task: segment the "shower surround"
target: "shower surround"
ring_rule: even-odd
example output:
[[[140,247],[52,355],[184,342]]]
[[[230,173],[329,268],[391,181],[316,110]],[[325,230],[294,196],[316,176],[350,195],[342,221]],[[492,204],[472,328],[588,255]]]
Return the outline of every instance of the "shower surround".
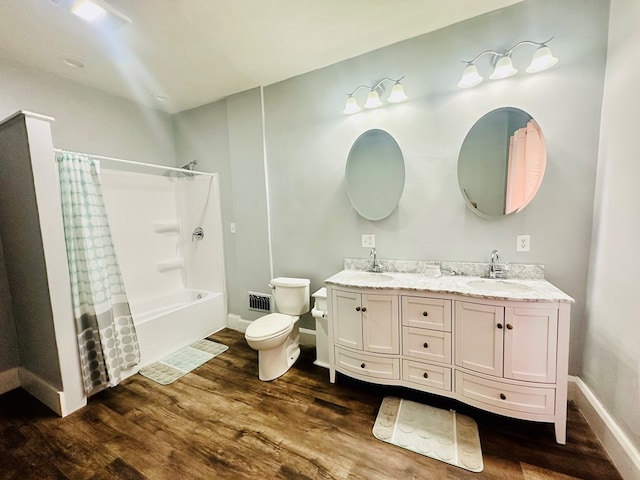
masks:
[[[116,250],[130,301],[133,318],[141,348],[141,363],[128,373],[134,373],[140,368],[159,359],[177,349],[209,335],[226,326],[226,301],[218,175],[214,174],[181,173],[157,168],[143,168],[138,171],[115,170],[119,165],[113,161],[103,161],[100,175],[103,194]],[[199,227],[205,233],[201,239],[193,233]]]

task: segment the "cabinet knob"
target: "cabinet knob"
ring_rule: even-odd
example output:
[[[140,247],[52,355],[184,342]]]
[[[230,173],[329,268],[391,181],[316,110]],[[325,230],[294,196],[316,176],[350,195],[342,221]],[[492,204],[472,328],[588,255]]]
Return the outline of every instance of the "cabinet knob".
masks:
[[[499,323],[498,322],[497,327],[498,329],[502,329],[503,327],[503,325]]]
[[[361,309],[360,307],[356,307],[355,310],[359,312]]]
[[[423,373],[423,378],[427,379],[428,377],[428,373],[426,372]]]
[[[506,325],[507,329],[511,330],[513,329],[513,325],[509,324]]]
[[[507,397],[506,396],[504,393],[500,393],[500,399],[502,400],[506,400]]]
[[[423,346],[425,349],[429,347],[427,346],[429,346],[427,342],[426,341],[423,345]]]
[[[428,312],[426,311],[424,311],[423,314],[424,317],[427,317],[428,316]]]
[[[367,366],[366,365],[365,363],[361,363],[360,367],[361,365],[361,369],[362,367],[363,369]]]
[[[366,312],[366,307],[362,307],[361,311],[364,312]]]

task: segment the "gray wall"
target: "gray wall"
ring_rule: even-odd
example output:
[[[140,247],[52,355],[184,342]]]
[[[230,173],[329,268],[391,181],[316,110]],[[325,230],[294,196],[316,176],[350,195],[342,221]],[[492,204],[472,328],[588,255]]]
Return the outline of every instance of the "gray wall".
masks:
[[[20,109],[50,116],[56,119],[51,127],[55,147],[89,153],[173,166],[175,162],[173,129],[170,115],[88,87],[14,63],[0,57],[0,119],[4,119]]]
[[[11,297],[9,287],[5,265],[5,261],[4,250],[1,241],[1,233],[0,236],[0,373],[19,366],[20,362],[18,350],[17,337],[12,311]]]
[[[586,282],[589,256],[595,176],[606,51],[609,3],[601,0],[532,0],[267,87],[264,91],[275,275],[310,276],[313,289],[321,286],[324,279],[341,269],[343,257],[366,257],[369,251],[360,247],[362,233],[375,233],[379,258],[487,261],[492,249],[497,248],[505,260],[512,263],[540,263],[546,265],[546,278],[577,299],[573,308],[570,371],[578,374],[582,364]],[[539,194],[522,213],[497,220],[480,219],[467,208],[457,186],[457,156],[465,135],[478,118],[499,106],[515,106],[532,114],[545,134],[548,150],[547,170]],[[407,178],[404,194],[396,211],[384,221],[372,222],[360,218],[351,207],[344,186],[344,165],[351,145],[365,129],[384,128],[396,139],[405,155]],[[463,91],[456,87],[464,65],[459,62],[488,49],[506,49],[522,39],[543,40],[555,36],[550,46],[560,61],[554,69],[532,76],[523,72],[535,48],[522,46],[514,55],[514,64],[522,73],[501,81],[486,81],[477,87]],[[371,84],[385,76],[401,77],[410,101],[349,116],[341,114],[346,94],[362,83]],[[531,234],[531,252],[515,253],[517,234]],[[486,79],[490,72],[487,57],[477,65]]]
[[[24,119],[19,117],[0,127],[0,164],[2,168],[0,175],[0,232],[7,257],[5,261],[8,283],[11,294],[19,354],[22,365],[58,389],[63,390],[52,308],[48,293],[49,289],[43,244],[39,219],[27,130]]]
[[[638,239],[640,235],[640,208],[635,200],[640,176],[640,163],[638,159],[638,118],[640,71],[640,30],[640,3],[636,0],[613,0],[612,4],[607,69],[603,107],[594,216],[594,224],[587,304],[587,318],[583,329],[574,333],[584,338],[585,344],[581,376],[632,441],[636,449],[640,450],[640,303],[637,296],[640,291],[640,256],[638,252]]]
[[[252,320],[264,314],[247,309],[247,291],[271,293],[268,287],[270,273],[263,140],[260,88],[229,97],[222,101],[180,113],[174,116],[177,161],[198,159],[198,168],[204,171],[220,173],[225,247],[225,262],[229,312],[245,319]],[[235,223],[236,233],[230,231],[230,223]]]

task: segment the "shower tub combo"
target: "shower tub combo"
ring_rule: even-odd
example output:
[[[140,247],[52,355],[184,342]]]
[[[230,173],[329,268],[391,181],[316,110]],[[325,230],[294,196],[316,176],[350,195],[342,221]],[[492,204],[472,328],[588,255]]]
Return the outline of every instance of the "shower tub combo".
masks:
[[[119,163],[101,159],[100,178],[114,244],[128,296],[141,354],[141,363],[128,371],[129,375],[185,346],[210,335],[226,326],[226,305],[221,213],[219,199],[219,175],[194,171],[195,161],[180,169],[170,167],[129,165],[124,171]]]

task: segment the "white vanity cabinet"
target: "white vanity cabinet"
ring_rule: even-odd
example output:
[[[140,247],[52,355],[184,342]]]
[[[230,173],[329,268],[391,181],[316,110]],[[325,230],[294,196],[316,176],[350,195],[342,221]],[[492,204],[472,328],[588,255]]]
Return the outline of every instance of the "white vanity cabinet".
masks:
[[[554,415],[556,406],[557,346],[558,340],[558,308],[556,304],[534,303],[521,305],[511,302],[500,304],[490,300],[483,303],[466,301],[455,301],[455,361],[456,369],[455,392],[467,403],[499,413],[520,418],[535,420]]]
[[[485,410],[520,419],[554,423],[557,443],[566,443],[567,380],[570,304],[574,300],[542,279],[537,298],[500,298],[492,293],[469,295],[463,290],[453,292],[416,289],[412,279],[407,280],[408,288],[394,284],[384,288],[377,286],[354,286],[331,283],[333,278],[340,280],[339,274],[327,280],[329,305],[330,381],[335,382],[336,372],[373,383],[402,386],[449,397]]]
[[[400,365],[399,312],[398,295],[361,293],[350,290],[337,290],[333,289],[330,296],[331,301],[330,314],[333,321],[333,347],[336,369],[357,378],[377,378],[381,380],[398,380],[400,376]]]

